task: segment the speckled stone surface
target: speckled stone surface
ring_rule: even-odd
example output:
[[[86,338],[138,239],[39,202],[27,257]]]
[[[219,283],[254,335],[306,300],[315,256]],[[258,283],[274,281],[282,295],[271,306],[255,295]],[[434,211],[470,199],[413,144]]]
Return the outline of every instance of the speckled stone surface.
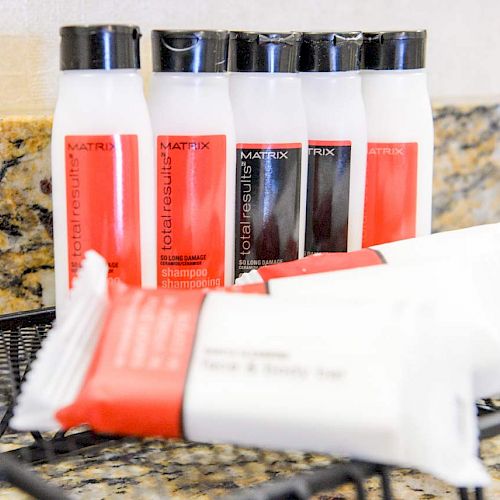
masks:
[[[170,440],[127,440],[88,450],[83,454],[64,459],[58,462],[35,467],[35,471],[52,484],[64,489],[76,498],[97,499],[126,497],[136,498],[211,499],[234,493],[238,489],[332,464],[339,461],[333,457],[296,452],[278,452],[250,449],[224,445],[203,445]],[[396,469],[391,474],[394,497],[402,500],[457,499],[457,494],[454,488],[428,475],[407,469]],[[500,498],[500,437],[483,441],[481,452],[485,463],[494,480],[491,487],[486,490],[486,498]],[[352,486],[346,485],[329,492],[323,492],[315,496],[315,500],[339,500],[357,498]],[[366,482],[365,489],[370,499],[380,498],[379,479],[374,477]],[[5,484],[0,483],[0,498],[26,498],[23,494]]]
[[[454,106],[434,106],[435,140],[434,184],[433,193],[433,231],[440,231],[465,227],[480,224],[500,221],[500,104],[485,106],[470,105]]]
[[[52,212],[50,166],[50,148],[51,118],[12,118],[0,118],[0,313],[37,308],[54,303],[52,231]]]

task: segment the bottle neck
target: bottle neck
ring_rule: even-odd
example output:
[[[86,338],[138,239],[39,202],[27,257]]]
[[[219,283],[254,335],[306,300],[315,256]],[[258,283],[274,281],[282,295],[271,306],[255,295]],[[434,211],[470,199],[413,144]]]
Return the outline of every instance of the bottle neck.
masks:
[[[229,100],[229,81],[227,75],[223,73],[185,73],[163,72],[157,72],[152,75],[149,91],[149,98],[152,103],[158,100],[167,100],[169,107],[180,105],[180,101],[182,101],[182,106],[197,108],[201,103],[205,107],[218,102],[220,107],[220,102]]]
[[[162,72],[158,71],[151,74],[156,77],[161,77],[184,78],[187,80],[195,80],[197,79],[210,81],[223,80],[227,78],[228,73],[224,72],[215,72],[217,73],[209,72]]]
[[[318,92],[327,94],[332,92],[346,94],[355,94],[361,92],[361,71],[347,71],[345,72],[305,72],[300,74],[304,91]]]
[[[300,94],[301,90],[301,81],[298,73],[260,73],[256,72],[240,73],[230,73],[230,88],[232,94],[243,98],[254,99],[258,101],[266,100],[266,98],[279,98],[284,95]]]
[[[228,89],[228,77],[226,73],[198,73],[176,72],[154,72],[152,75],[152,80],[171,86],[176,86],[188,88],[193,88],[202,87],[208,89]]]
[[[363,78],[374,77],[378,77],[383,78],[387,77],[400,78],[425,78],[427,74],[426,68],[418,68],[420,69],[402,70],[362,70],[361,74]]]
[[[276,142],[289,142],[290,137],[307,137],[306,124],[301,88],[301,80],[297,73],[247,73],[230,73],[230,93],[238,140],[251,142],[255,141],[259,142],[269,140]],[[270,135],[271,139],[266,139],[266,134]]]
[[[270,72],[230,72],[229,74],[232,79],[251,79],[249,78],[258,79],[271,79],[278,80],[296,79],[300,76],[298,72],[291,73],[293,72],[268,73]]]
[[[427,79],[427,71],[423,68],[415,70],[366,70],[362,71],[362,82],[363,90],[366,96],[368,92],[377,92],[395,98],[399,95],[403,97],[409,93],[418,92],[428,94]]]
[[[303,72],[299,73],[300,77],[304,79],[317,79],[321,80],[332,79],[345,80],[358,77],[361,75],[361,70],[355,71],[347,71],[325,72]]]
[[[143,81],[139,70],[133,69],[118,69],[116,70],[76,70],[62,71],[59,80],[59,95],[70,94],[77,92],[80,94],[91,93],[95,96],[100,96],[104,94],[125,92],[128,94],[136,92],[143,94]]]

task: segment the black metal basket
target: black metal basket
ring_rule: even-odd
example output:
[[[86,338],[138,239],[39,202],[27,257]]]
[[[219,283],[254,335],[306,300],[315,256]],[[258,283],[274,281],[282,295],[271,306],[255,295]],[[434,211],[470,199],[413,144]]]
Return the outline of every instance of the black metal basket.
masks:
[[[4,450],[0,455],[0,479],[37,498],[67,498],[66,493],[35,474],[29,467],[44,464],[56,464],[58,460],[72,456],[85,456],[90,451],[97,453],[115,442],[123,443],[124,439],[111,436],[97,435],[85,429],[79,429],[51,434],[35,432],[28,434],[14,433],[8,426],[20,387],[55,317],[54,307],[39,310],[0,316],[0,443],[4,448],[15,441],[16,445],[10,450]],[[315,467],[287,478],[278,478],[250,487],[233,489],[234,493],[226,498],[237,499],[305,499],[316,493],[334,488],[347,483],[353,483],[357,498],[365,498],[365,481],[375,476],[379,478],[384,499],[392,499],[389,468],[382,465],[350,461],[345,461],[320,467]],[[500,433],[500,408],[491,400],[483,400],[478,403],[481,438],[491,437]],[[156,496],[167,497],[166,490],[162,496],[161,470],[154,489]],[[469,498],[469,492],[464,489],[459,489],[459,498]],[[482,489],[476,489],[472,494],[477,498],[483,498]],[[147,496],[143,488],[137,496]]]

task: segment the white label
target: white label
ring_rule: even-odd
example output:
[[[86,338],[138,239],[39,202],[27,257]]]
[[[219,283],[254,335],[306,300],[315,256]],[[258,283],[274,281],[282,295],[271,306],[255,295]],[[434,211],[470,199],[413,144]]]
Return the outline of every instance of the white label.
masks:
[[[187,438],[192,440],[228,442],[257,446],[345,453],[378,459],[383,450],[392,454],[391,446],[397,446],[398,434],[396,391],[393,386],[391,363],[371,363],[382,333],[380,311],[369,305],[362,315],[348,307],[332,311],[302,304],[300,308],[291,309],[288,303],[264,296],[211,294],[204,305],[186,389],[184,404],[184,427]],[[383,355],[391,359],[391,347]]]

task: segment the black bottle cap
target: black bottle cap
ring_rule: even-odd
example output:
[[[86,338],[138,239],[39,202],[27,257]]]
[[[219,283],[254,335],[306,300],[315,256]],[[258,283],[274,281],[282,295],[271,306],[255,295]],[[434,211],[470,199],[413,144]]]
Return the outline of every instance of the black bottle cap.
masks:
[[[416,31],[387,31],[363,33],[362,62],[362,69],[373,70],[404,70],[425,68],[426,30],[418,30]]]
[[[303,33],[300,51],[299,67],[299,71],[304,72],[325,72],[356,71],[360,69],[361,53],[361,48],[363,41],[363,36],[361,32],[330,32],[326,33]]]
[[[229,40],[229,70],[235,72],[245,72],[294,73],[298,71],[298,64],[299,46],[302,38],[302,34],[298,32],[276,33],[238,32],[231,32]]]
[[[152,48],[153,72],[189,72],[196,73],[205,72],[214,73],[227,71],[227,56],[229,31],[214,31],[152,30]]]
[[[60,29],[61,40],[60,53],[60,70],[113,69],[140,69],[140,63],[139,46],[141,34],[138,26],[128,25],[84,25],[80,26],[65,26]]]

